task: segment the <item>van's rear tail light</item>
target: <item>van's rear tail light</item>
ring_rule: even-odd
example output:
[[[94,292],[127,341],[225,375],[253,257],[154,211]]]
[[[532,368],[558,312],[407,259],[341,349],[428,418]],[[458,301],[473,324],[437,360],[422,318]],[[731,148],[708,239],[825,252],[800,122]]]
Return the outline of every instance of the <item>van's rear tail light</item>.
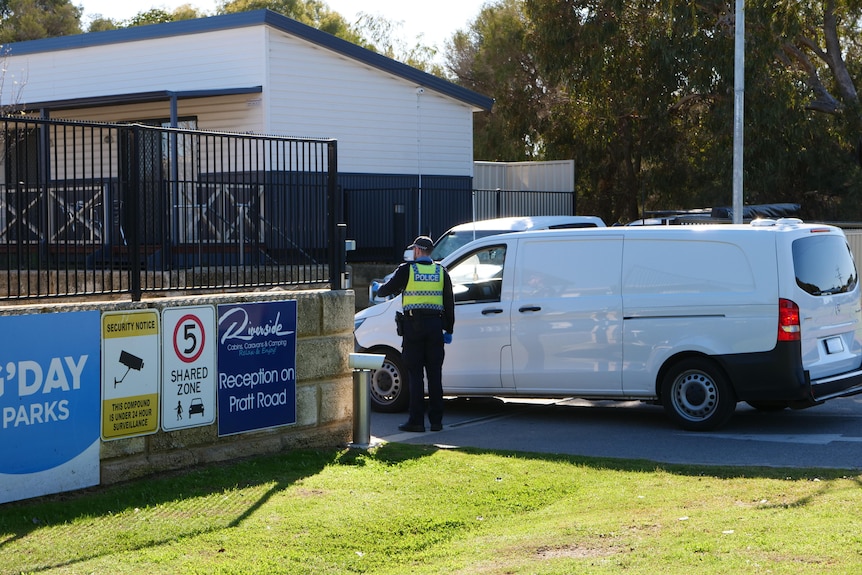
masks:
[[[801,338],[801,332],[799,312],[799,306],[792,301],[785,299],[779,299],[778,341],[799,341]]]

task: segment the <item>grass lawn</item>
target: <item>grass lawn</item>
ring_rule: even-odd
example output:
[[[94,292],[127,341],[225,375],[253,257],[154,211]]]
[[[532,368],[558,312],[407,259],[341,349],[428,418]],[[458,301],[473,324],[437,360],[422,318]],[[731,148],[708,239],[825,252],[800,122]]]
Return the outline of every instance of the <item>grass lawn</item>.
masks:
[[[369,452],[336,449],[294,452],[151,478],[117,486],[0,505],[0,573],[148,574],[501,574],[755,574],[862,574],[862,475],[855,471],[698,467],[592,458],[387,444]]]

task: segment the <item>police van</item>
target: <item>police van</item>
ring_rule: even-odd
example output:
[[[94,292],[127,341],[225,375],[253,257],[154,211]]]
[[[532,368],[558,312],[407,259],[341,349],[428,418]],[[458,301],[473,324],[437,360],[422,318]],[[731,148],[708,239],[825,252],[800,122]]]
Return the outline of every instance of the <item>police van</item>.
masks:
[[[862,392],[862,306],[857,269],[843,232],[839,228],[789,218],[730,225],[622,227],[518,232],[479,239],[461,247],[443,260],[453,281],[456,303],[454,342],[447,346],[443,372],[444,393],[451,396],[552,397],[634,400],[660,403],[673,421],[686,430],[712,430],[727,422],[741,400],[761,410],[810,407],[834,398]],[[384,366],[372,374],[372,405],[383,412],[406,409],[408,388],[394,319],[402,304],[399,297],[355,314],[355,343],[358,351],[385,354]]]

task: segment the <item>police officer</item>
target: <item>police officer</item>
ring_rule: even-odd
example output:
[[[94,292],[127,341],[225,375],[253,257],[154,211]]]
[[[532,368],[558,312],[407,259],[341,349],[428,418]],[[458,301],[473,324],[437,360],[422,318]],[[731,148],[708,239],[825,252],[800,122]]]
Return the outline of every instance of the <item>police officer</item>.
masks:
[[[407,422],[399,426],[400,431],[424,432],[424,376],[427,376],[429,401],[428,416],[431,431],[442,430],[443,403],[442,382],[442,368],[444,357],[444,343],[451,343],[454,324],[454,300],[451,280],[445,268],[439,263],[433,262],[430,256],[433,245],[431,237],[420,236],[408,247],[413,249],[413,261],[401,264],[395,271],[390,280],[378,288],[377,294],[382,297],[403,293],[402,304],[404,319],[402,326],[402,354],[408,373],[409,405],[409,416]]]

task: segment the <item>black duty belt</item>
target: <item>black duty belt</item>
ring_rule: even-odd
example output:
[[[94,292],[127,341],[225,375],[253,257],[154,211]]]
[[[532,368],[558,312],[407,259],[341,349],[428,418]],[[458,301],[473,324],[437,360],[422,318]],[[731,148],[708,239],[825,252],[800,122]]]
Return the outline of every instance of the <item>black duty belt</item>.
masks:
[[[442,317],[442,312],[434,310],[417,309],[415,310],[408,310],[403,312],[406,317],[419,318]]]

